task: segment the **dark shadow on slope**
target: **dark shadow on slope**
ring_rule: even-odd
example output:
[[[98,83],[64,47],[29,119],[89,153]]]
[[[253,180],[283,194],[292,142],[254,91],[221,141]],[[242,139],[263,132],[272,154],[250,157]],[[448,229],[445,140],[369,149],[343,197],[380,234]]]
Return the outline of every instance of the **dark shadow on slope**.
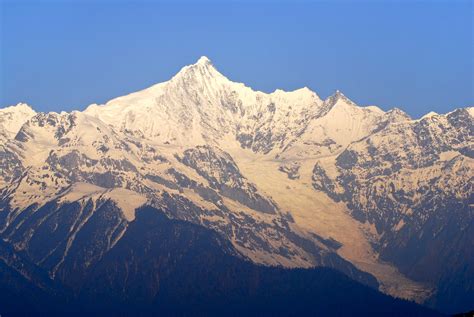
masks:
[[[113,249],[96,265],[89,275],[80,295],[82,305],[89,311],[161,312],[191,314],[267,314],[290,315],[340,314],[349,315],[383,314],[402,315],[436,315],[436,313],[413,303],[392,298],[354,281],[334,270],[325,268],[311,269],[288,269],[259,266],[230,255],[224,251],[232,248],[231,244],[212,231],[183,221],[169,219],[156,209],[145,207],[138,210],[136,220],[131,223],[126,233]]]
[[[306,269],[288,269],[259,266],[232,255],[235,251],[230,243],[214,231],[183,221],[169,219],[160,211],[150,207],[144,207],[136,211],[136,217],[120,241],[102,258],[85,273],[80,267],[77,274],[83,276],[79,284],[65,286],[49,279],[45,271],[27,260],[21,252],[16,252],[6,243],[0,240],[0,314],[7,316],[26,312],[54,314],[91,313],[124,315],[133,314],[186,315],[345,315],[369,315],[373,314],[422,316],[433,315],[437,313],[413,303],[392,298],[357,282],[337,271],[328,268]],[[71,277],[68,282],[78,279]],[[74,269],[68,273],[74,275]]]

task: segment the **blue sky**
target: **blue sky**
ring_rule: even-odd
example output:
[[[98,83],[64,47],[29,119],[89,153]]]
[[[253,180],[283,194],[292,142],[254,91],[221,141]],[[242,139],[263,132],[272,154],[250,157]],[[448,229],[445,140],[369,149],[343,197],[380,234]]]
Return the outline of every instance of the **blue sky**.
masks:
[[[183,66],[194,62],[202,55],[208,56],[222,73],[232,80],[243,82],[255,89],[270,92],[278,88],[289,90],[307,86],[324,98],[338,89],[360,105],[375,104],[385,109],[399,107],[416,117],[431,110],[443,113],[462,106],[474,105],[473,62],[473,6],[471,1],[264,1],[107,1],[103,0],[63,1],[17,1],[0,0],[0,108],[23,101],[40,111],[53,111],[81,109],[92,103],[102,103],[112,98],[167,80]]]

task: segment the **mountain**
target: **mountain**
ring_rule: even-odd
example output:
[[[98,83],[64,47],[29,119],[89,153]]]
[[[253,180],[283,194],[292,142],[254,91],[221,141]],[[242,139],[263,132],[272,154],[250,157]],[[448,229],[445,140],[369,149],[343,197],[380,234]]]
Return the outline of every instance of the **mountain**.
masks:
[[[113,255],[130,232],[137,217],[137,207],[155,208],[172,220],[187,222],[213,232],[230,245],[222,246],[223,252],[242,261],[249,260],[258,265],[297,268],[327,267],[338,270],[354,280],[393,296],[417,301],[448,312],[469,311],[474,301],[473,224],[473,108],[461,108],[444,115],[431,113],[419,119],[413,119],[399,109],[384,111],[375,106],[360,107],[339,91],[325,100],[307,88],[287,92],[280,90],[267,94],[231,81],[217,71],[209,59],[202,57],[195,64],[182,68],[171,80],[110,101],[103,105],[92,105],[83,111],[36,113],[17,106],[0,110],[0,167],[0,236],[4,242],[55,280],[74,289],[104,261]],[[3,113],[14,119],[1,121]]]
[[[0,300],[2,313],[27,311],[32,312],[42,312],[45,306],[60,314],[75,312],[87,313],[94,312],[120,313],[201,314],[209,315],[236,314],[256,315],[267,314],[291,315],[296,314],[314,315],[323,314],[327,315],[348,314],[354,315],[375,314],[386,314],[437,315],[436,312],[407,301],[394,299],[356,282],[336,271],[324,268],[310,269],[288,269],[260,266],[236,257],[231,243],[214,231],[185,221],[169,219],[160,211],[150,207],[137,209],[136,218],[130,222],[128,230],[109,253],[103,257],[84,274],[76,275],[82,269],[73,267],[71,271],[58,274],[59,285],[42,285],[49,293],[39,288],[29,279],[34,271],[44,272],[33,265],[24,265],[18,274],[19,263],[29,264],[19,253],[15,261],[0,262],[0,270],[2,274],[2,295],[11,293],[8,288],[12,288],[18,297],[13,297],[6,301],[3,295]],[[33,306],[20,306],[18,298],[29,300]],[[8,245],[1,244],[0,251],[8,254]],[[108,211],[97,211],[105,215],[115,207],[110,203]]]
[[[37,113],[28,105],[23,103],[20,103],[15,106],[5,107],[7,108],[0,109],[0,142],[6,142],[6,140],[13,138],[21,127],[25,122]]]

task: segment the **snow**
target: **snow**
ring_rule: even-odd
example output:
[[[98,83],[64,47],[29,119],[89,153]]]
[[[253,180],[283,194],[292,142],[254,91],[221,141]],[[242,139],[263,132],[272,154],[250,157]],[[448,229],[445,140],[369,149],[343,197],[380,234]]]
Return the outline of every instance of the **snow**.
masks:
[[[424,115],[423,115],[421,119],[430,118],[436,116],[440,115],[439,114],[433,111],[430,111],[430,112]]]
[[[100,198],[103,199],[109,199],[115,202],[122,212],[127,221],[133,221],[135,218],[135,210],[140,207],[144,205],[147,201],[146,197],[130,190],[122,188],[116,188],[111,190],[104,193]]]
[[[471,117],[474,117],[474,107],[468,107],[466,108]]]
[[[78,201],[91,198],[96,201],[99,200],[112,200],[122,212],[127,221],[133,221],[135,218],[135,210],[144,205],[147,201],[146,197],[133,191],[122,188],[107,189],[92,184],[79,182],[72,185],[70,189],[65,194],[61,196],[60,201],[61,203]]]
[[[289,211],[296,223],[296,230],[307,233],[311,232],[326,238],[331,238],[341,243],[342,246],[337,253],[363,271],[373,274],[379,281],[382,290],[393,296],[405,298],[413,298],[420,295],[424,296],[424,286],[409,279],[399,272],[394,266],[379,260],[377,253],[372,248],[369,237],[369,230],[362,224],[350,216],[346,206],[342,203],[336,203],[323,193],[313,191],[311,178],[314,165],[319,159],[305,159],[300,161],[300,179],[290,180],[284,173],[278,172],[278,167],[281,162],[259,154],[254,153],[248,150],[243,150],[229,142],[226,149],[237,162],[242,173],[260,188],[264,193],[273,198],[282,210]]]
[[[439,155],[440,158],[438,159],[441,161],[448,161],[459,155],[460,153],[456,151],[443,151],[445,152],[441,152]]]
[[[72,202],[76,201],[96,195],[103,193],[107,190],[106,189],[92,184],[86,183],[78,182],[73,184],[70,188],[60,199],[60,203],[68,202]]]
[[[340,172],[335,164],[336,157],[348,148],[366,153],[364,142],[369,139],[376,147],[401,148],[405,139],[390,138],[390,145],[379,131],[386,123],[396,136],[396,128],[408,131],[415,122],[398,109],[386,112],[375,106],[360,107],[339,91],[325,100],[306,87],[292,91],[277,90],[268,94],[230,80],[216,70],[209,59],[203,55],[195,64],[183,67],[171,80],[113,99],[102,105],[92,104],[82,112],[37,114],[25,104],[0,110],[0,141],[3,130],[8,148],[18,154],[27,176],[17,183],[6,185],[12,193],[12,208],[22,209],[34,202],[41,204],[58,197],[62,203],[91,200],[95,203],[106,200],[112,200],[120,210],[127,221],[133,221],[136,209],[152,200],[159,201],[164,192],[186,198],[194,204],[210,212],[200,216],[200,222],[211,227],[222,223],[234,229],[229,218],[249,216],[256,221],[269,224],[279,221],[288,211],[295,221],[291,229],[303,236],[314,234],[337,240],[342,246],[337,253],[360,269],[372,273],[380,281],[382,289],[392,295],[411,298],[424,287],[405,277],[393,266],[380,260],[371,243],[380,238],[373,225],[361,223],[352,218],[346,205],[335,201],[312,187],[312,175],[315,164],[322,166],[329,178],[336,179]],[[218,214],[218,203],[206,200],[193,188],[171,188],[144,178],[149,174],[174,182],[167,170],[173,168],[195,182],[209,189],[209,182],[194,170],[180,163],[176,156],[198,145],[217,146],[231,155],[248,184],[252,183],[264,197],[275,201],[279,208],[276,215],[263,214],[227,197],[221,198],[228,214]],[[103,174],[113,169],[111,162],[129,162],[136,170],[117,169],[123,182],[115,188],[98,187],[81,179],[71,184],[67,177],[61,178],[63,166],[48,166],[47,161],[51,154],[63,157],[75,151],[89,159],[104,163],[72,162],[76,169],[87,174]],[[295,256],[289,258],[260,249],[248,241],[243,243],[232,238],[233,245],[242,253],[257,263],[295,267],[309,267],[314,265],[310,256],[293,244]],[[403,170],[411,179],[403,182],[404,186],[417,187],[433,175],[442,173],[438,166],[414,172]],[[278,169],[282,166],[298,166],[299,179],[290,179]],[[274,239],[270,233],[257,232],[275,248],[287,242],[283,239]],[[445,151],[440,154],[440,161],[448,161],[462,155],[457,151]],[[11,140],[20,129],[28,136],[25,141]],[[245,149],[238,139],[247,137],[250,143]],[[406,223],[400,220],[393,228],[399,231]],[[205,170],[211,175],[220,175],[220,171]],[[422,118],[446,116],[430,113]],[[38,121],[45,119],[55,124],[43,124]],[[466,109],[472,117],[474,107]],[[156,156],[166,158],[162,163]],[[397,187],[402,180],[395,180]],[[412,211],[406,209],[406,217]]]
[[[385,112],[380,108],[379,107],[374,105],[369,105],[371,106],[366,106],[365,108],[371,111],[376,112],[381,114]]]
[[[210,59],[209,58],[205,56],[201,56],[196,63],[197,64],[206,64],[211,63]]]
[[[225,133],[234,131],[239,127],[248,127],[253,130],[257,128],[254,117],[267,109],[268,105],[274,104],[276,109],[274,122],[288,115],[292,129],[299,129],[301,124],[298,120],[302,113],[309,113],[316,110],[322,102],[318,96],[306,87],[289,92],[278,90],[271,94],[255,91],[241,83],[232,82],[215,69],[209,59],[203,57],[195,64],[183,67],[171,80],[157,84],[144,90],[111,100],[104,105],[90,105],[84,112],[120,129],[138,132],[150,139],[160,143],[168,143],[183,146],[193,146],[197,144],[207,144],[209,140],[218,141]],[[271,128],[282,129],[286,127],[281,126]]]
[[[28,105],[24,103],[18,103],[17,105],[4,108],[0,109],[0,143],[3,139],[3,141],[14,138],[24,123],[37,113]]]

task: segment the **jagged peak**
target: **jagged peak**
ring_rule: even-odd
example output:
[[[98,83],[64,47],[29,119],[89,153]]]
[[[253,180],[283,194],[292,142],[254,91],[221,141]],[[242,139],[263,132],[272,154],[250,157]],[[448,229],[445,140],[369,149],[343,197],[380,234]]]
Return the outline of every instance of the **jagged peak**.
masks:
[[[396,107],[393,108],[389,110],[385,113],[387,117],[390,122],[399,122],[412,120],[412,119],[407,113],[400,109]]]
[[[420,121],[431,120],[444,115],[440,115],[439,113],[432,111],[430,111],[422,116],[418,119],[415,121]]]
[[[205,56],[201,56],[194,64],[188,65],[183,67],[172,79],[191,76],[196,77],[225,77],[221,74],[220,74],[214,66],[209,58]]]
[[[275,89],[275,91],[270,94],[280,94],[297,93],[310,93],[314,94],[315,92],[312,91],[312,90],[305,86],[306,87],[299,88],[294,90],[288,91],[281,89]]]
[[[423,115],[421,119],[424,119],[436,116],[440,115],[439,114],[433,111],[430,111],[430,112],[424,115]]]
[[[212,63],[210,59],[206,56],[201,56],[197,61],[195,64],[196,65],[207,65],[211,64],[212,66]]]
[[[336,90],[334,94],[329,97],[328,99],[336,100],[336,101],[341,99],[350,100],[341,92],[343,91],[337,90]]]
[[[14,138],[22,126],[29,120],[37,114],[30,106],[25,103],[19,103],[16,105],[7,107],[0,110],[0,140],[10,139]]]
[[[397,107],[395,107],[391,109],[388,112],[398,113],[402,114],[406,114],[407,116],[407,113],[401,109]]]
[[[445,114],[443,116],[449,117],[458,116],[469,116],[471,120],[474,119],[474,118],[472,118],[474,115],[474,107],[464,107],[460,108],[457,108],[452,111]]]
[[[410,117],[406,112],[401,109],[397,107],[395,107],[391,109],[387,112],[390,113],[396,114],[398,115],[402,115],[407,117],[410,118]]]
[[[297,89],[290,91],[286,91],[281,89],[277,89],[271,93],[269,95],[274,98],[297,102],[298,100],[301,101],[309,102],[314,101],[318,103],[322,102],[321,101],[320,97],[313,91],[307,87],[305,85],[305,87]]]
[[[474,117],[474,107],[464,107],[460,108],[457,108],[449,112],[445,113],[439,113],[432,111],[429,112],[414,120],[415,121],[419,121],[430,120],[439,118],[444,117],[446,118],[459,115],[463,116],[468,115],[466,116]]]
[[[0,112],[15,112],[19,111],[33,114],[36,113],[34,109],[32,107],[25,103],[20,102],[20,103],[0,109]]]
[[[348,104],[355,106],[357,105],[351,100],[344,95],[340,90],[336,90],[334,94],[330,96],[324,101],[327,105],[331,107],[335,105],[339,101],[343,101]]]

